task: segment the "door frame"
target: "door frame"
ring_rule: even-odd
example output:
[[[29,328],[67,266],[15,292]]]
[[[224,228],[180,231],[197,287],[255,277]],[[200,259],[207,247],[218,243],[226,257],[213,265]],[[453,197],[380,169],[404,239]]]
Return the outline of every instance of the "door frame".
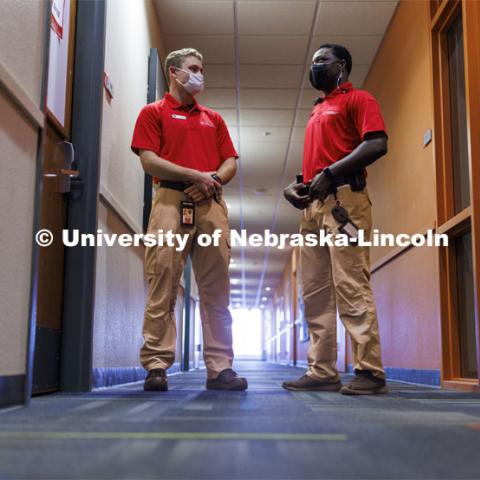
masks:
[[[104,69],[106,23],[106,0],[97,0],[93,2],[77,2],[76,44],[83,46],[75,50],[75,62],[71,136],[75,151],[74,167],[80,170],[81,180],[79,187],[69,199],[67,229],[79,229],[83,233],[95,233],[97,228],[97,218],[103,94],[102,82]],[[60,370],[60,391],[77,392],[91,391],[92,381],[92,360],[96,254],[95,249],[78,246],[65,249],[63,306],[62,347]],[[26,368],[25,393],[24,403],[28,405],[31,401],[36,317],[39,246],[32,240],[32,254]],[[42,189],[42,165],[45,128],[43,128],[38,141],[35,187],[35,197],[33,231],[40,229],[40,201]],[[46,99],[51,1],[46,2],[44,43],[45,49],[43,64],[42,97],[41,110],[46,112]]]
[[[480,237],[478,233],[480,225],[480,169],[473,159],[478,157],[480,150],[479,126],[480,116],[474,105],[478,105],[480,95],[478,62],[473,59],[478,58],[479,49],[478,44],[480,33],[480,7],[477,3],[464,0],[443,1],[435,0],[430,3],[431,21],[430,27],[431,43],[432,84],[434,96],[434,131],[437,219],[437,233],[448,234],[451,241],[469,230],[472,235],[475,324],[476,332],[477,378],[465,378],[461,377],[457,310],[455,256],[451,246],[438,251],[438,262],[440,274],[442,352],[442,386],[455,389],[480,391]],[[451,148],[447,58],[445,53],[446,31],[453,20],[461,11],[462,15],[464,42],[465,78],[470,179],[470,205],[461,212],[454,214],[453,207],[453,187],[451,179],[452,165]]]

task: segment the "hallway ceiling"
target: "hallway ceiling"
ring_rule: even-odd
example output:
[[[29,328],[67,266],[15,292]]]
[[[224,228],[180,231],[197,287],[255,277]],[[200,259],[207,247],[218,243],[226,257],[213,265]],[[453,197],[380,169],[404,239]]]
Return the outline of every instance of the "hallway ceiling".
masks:
[[[346,45],[353,57],[353,67],[350,79],[357,88],[362,86],[399,0],[366,1],[266,0],[154,0],[161,30],[167,51],[188,47],[197,48],[204,56],[206,89],[199,98],[200,102],[218,111],[225,120],[240,155],[238,176],[224,189],[232,229],[245,228],[249,233],[263,233],[266,228],[277,233],[298,233],[300,214],[283,199],[283,189],[301,170],[304,129],[317,93],[308,82],[308,70],[312,56],[320,44],[328,42]],[[280,279],[291,251],[265,247],[236,247],[231,249],[234,262],[231,266],[232,290],[232,306],[258,307],[272,294]]]

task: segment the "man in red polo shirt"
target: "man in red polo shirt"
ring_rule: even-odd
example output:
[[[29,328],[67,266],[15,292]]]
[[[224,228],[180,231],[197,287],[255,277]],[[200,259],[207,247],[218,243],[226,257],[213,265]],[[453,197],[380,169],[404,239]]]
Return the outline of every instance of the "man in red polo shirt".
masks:
[[[149,284],[143,327],[144,343],[140,353],[141,363],[148,372],[144,385],[145,390],[166,391],[168,387],[166,371],[174,362],[176,338],[175,306],[178,287],[187,255],[191,255],[193,268],[199,292],[204,344],[204,358],[207,370],[207,389],[242,390],[247,389],[247,381],[232,370],[233,357],[231,324],[232,320],[229,310],[230,288],[228,268],[231,256],[227,207],[222,197],[222,185],[228,183],[236,173],[238,155],[232,143],[226,125],[218,113],[199,104],[194,97],[204,88],[202,56],[198,51],[188,48],[172,52],[166,58],[165,68],[169,82],[169,92],[159,101],[146,105],[141,111],[136,122],[131,147],[140,158],[144,171],[152,176],[159,187],[155,195],[149,220],[148,233],[156,234],[160,231],[186,235],[187,240],[185,249],[168,246],[145,247],[145,272]],[[222,232],[219,245],[201,246],[196,241],[199,234],[213,234],[216,229]]]
[[[300,248],[300,261],[302,292],[310,338],[308,357],[308,372],[296,381],[284,382],[283,387],[292,390],[340,391],[350,395],[387,393],[387,389],[382,365],[376,308],[370,284],[369,247],[354,244],[359,230],[363,230],[365,239],[370,237],[372,224],[371,204],[366,187],[365,167],[387,153],[387,135],[378,103],[369,92],[355,89],[347,80],[353,64],[348,49],[336,44],[324,44],[313,55],[310,76],[311,84],[322,93],[314,107],[306,128],[302,174],[304,182],[294,182],[285,189],[285,197],[294,207],[304,210],[299,233],[319,235],[320,230],[335,235],[341,233],[353,241],[347,245],[304,247]],[[351,339],[355,377],[350,383],[342,387],[336,367],[337,352],[336,321],[337,308],[340,317]]]

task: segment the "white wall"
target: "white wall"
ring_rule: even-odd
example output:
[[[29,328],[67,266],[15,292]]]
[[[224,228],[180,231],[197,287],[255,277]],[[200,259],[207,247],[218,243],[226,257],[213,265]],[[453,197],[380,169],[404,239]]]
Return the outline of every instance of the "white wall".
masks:
[[[0,375],[16,375],[25,373],[30,282],[31,255],[37,142],[38,133],[22,112],[13,104],[7,92],[2,90],[0,94],[0,206],[0,360]],[[45,2],[41,0],[30,1],[12,0],[1,0],[0,5],[0,62],[13,78],[18,85],[36,105],[40,106],[43,51],[43,43]]]
[[[136,0],[108,0],[107,7],[105,70],[114,85],[114,97],[110,104],[104,94],[100,177],[102,190],[107,191],[113,201],[120,206],[141,231],[142,221],[143,189],[144,174],[137,156],[131,152],[130,147],[134,124],[139,111],[146,103],[147,88],[148,58],[150,47],[163,48],[159,44],[159,32],[155,31],[156,19],[151,2]],[[149,28],[154,30],[151,34]]]
[[[29,95],[36,104],[40,105],[42,67],[44,46],[43,45],[45,0],[0,0],[0,61]]]
[[[107,0],[107,7],[105,69],[114,86],[114,97],[109,103],[104,92],[100,175],[101,181],[100,191],[109,201],[100,200],[98,228],[109,233],[130,233],[142,231],[143,190],[144,174],[137,156],[131,152],[130,145],[134,124],[140,110],[146,103],[149,47],[157,47],[164,57],[162,43],[152,2],[137,0]],[[142,343],[141,334],[146,293],[143,275],[143,247],[104,247],[97,250],[96,292],[94,328],[93,364],[95,368],[139,366],[139,349]]]

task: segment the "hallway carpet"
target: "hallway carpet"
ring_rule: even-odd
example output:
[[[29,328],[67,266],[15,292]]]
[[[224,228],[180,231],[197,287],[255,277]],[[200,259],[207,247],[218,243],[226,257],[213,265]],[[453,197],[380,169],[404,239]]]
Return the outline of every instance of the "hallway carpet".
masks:
[[[292,392],[281,389],[281,382],[302,375],[303,369],[260,362],[236,362],[235,369],[249,378],[250,389],[246,392],[217,392],[204,390],[205,370],[170,376],[170,391],[166,393],[144,392],[142,383],[100,389],[88,394],[73,395],[57,394],[34,398],[30,407],[0,410],[0,479],[20,478],[171,479],[285,479],[350,478],[363,479],[386,478],[480,478],[480,395],[390,382],[390,395],[369,397],[348,397],[336,393]]]

